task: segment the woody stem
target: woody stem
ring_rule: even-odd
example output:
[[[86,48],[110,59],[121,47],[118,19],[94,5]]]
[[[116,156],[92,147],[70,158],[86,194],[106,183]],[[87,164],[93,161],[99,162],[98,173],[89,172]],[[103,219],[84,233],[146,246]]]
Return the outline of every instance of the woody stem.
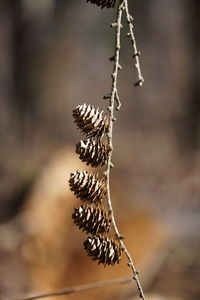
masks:
[[[107,202],[110,215],[111,216],[112,226],[116,236],[119,241],[122,248],[128,260],[128,266],[131,268],[133,276],[132,278],[136,281],[137,288],[141,299],[146,300],[143,290],[138,277],[138,272],[134,266],[132,258],[123,241],[123,236],[119,232],[115,219],[113,209],[111,198],[110,187],[110,171],[113,166],[112,162],[113,144],[113,123],[115,120],[114,116],[115,104],[115,100],[119,105],[119,98],[117,90],[118,71],[121,69],[119,62],[120,54],[120,40],[122,24],[121,24],[123,12],[125,10],[127,16],[128,10],[127,1],[125,0],[119,4],[118,8],[117,19],[116,23],[111,24],[112,27],[116,28],[115,45],[115,54],[112,59],[114,63],[113,71],[111,75],[112,79],[112,83],[110,97],[110,101],[108,109],[109,115],[109,125],[107,134],[109,151],[106,169],[104,173],[106,185]],[[138,75],[140,76],[140,72]]]

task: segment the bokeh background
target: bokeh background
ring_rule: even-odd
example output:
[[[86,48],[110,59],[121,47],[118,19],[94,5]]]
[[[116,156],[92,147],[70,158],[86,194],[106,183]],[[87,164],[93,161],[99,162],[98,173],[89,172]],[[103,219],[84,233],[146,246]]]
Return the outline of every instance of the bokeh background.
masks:
[[[0,0],[0,279],[0,298],[12,298],[32,292],[48,291],[66,286],[122,277],[131,275],[124,259],[120,265],[112,268],[98,267],[87,258],[81,245],[85,237],[72,223],[71,214],[78,202],[69,191],[67,182],[70,172],[85,168],[74,152],[74,145],[81,137],[72,120],[71,113],[76,105],[86,102],[105,109],[107,104],[101,97],[110,91],[112,66],[108,59],[114,52],[114,32],[109,25],[115,18],[116,10],[101,10],[85,1],[47,0]],[[148,299],[192,300],[200,298],[200,238],[199,234],[200,222],[200,86],[200,25],[200,2],[196,0],[161,0],[141,1],[130,1],[130,10],[135,18],[134,26],[138,47],[142,52],[141,65],[145,81],[144,88],[133,88],[136,76],[133,66],[131,45],[126,35],[127,30],[125,22],[122,38],[121,63],[123,67],[119,79],[119,92],[122,103],[121,111],[116,113],[117,121],[114,128],[114,168],[112,172],[112,192],[117,221],[136,262]],[[109,288],[72,295],[69,299],[133,299],[135,292],[133,285]]]

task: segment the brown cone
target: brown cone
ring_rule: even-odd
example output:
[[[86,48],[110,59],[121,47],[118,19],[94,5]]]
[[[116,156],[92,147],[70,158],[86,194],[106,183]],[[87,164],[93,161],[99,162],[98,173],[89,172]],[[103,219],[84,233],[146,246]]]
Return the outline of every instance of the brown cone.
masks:
[[[108,119],[108,118],[104,116],[104,112],[94,108],[93,106],[84,104],[83,105],[79,105],[73,110],[73,114],[72,114],[78,127],[83,133],[87,135],[87,137],[100,137],[106,132],[107,132],[109,124]]]
[[[76,144],[76,153],[79,154],[79,158],[88,165],[90,165],[93,167],[103,166],[105,165],[108,158],[108,148],[107,144],[99,140],[88,139],[86,140],[82,140]]]
[[[92,206],[81,206],[79,207],[74,209],[74,213],[72,215],[74,222],[79,228],[87,233],[93,234],[93,235],[106,233],[109,231],[110,227],[111,220],[108,216],[108,214],[105,210]]]
[[[95,236],[91,237],[92,236],[88,237],[86,241],[84,241],[84,248],[87,252],[88,256],[90,256],[92,260],[97,261],[98,261],[98,264],[110,265],[114,265],[115,263],[119,263],[121,259],[121,255],[122,251],[119,242],[116,240],[110,239],[107,237]]]
[[[96,204],[97,203],[101,203],[106,193],[106,188],[103,179],[98,179],[98,175],[90,174],[86,171],[78,171],[70,174],[69,185],[71,190],[73,191],[77,198],[78,198],[84,202],[85,201]]]

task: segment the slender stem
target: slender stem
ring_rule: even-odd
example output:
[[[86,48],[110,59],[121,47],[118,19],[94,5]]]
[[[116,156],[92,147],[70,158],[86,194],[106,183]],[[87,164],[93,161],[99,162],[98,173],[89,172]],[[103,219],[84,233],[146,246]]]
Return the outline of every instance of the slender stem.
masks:
[[[138,75],[138,82],[134,85],[138,86],[142,86],[144,81],[141,72],[139,60],[139,53],[137,49],[136,43],[133,31],[132,18],[129,13],[128,4],[127,0],[122,0],[118,7],[117,22],[111,25],[112,27],[116,27],[115,54],[113,58],[114,66],[112,76],[112,86],[110,96],[109,95],[110,103],[108,108],[109,114],[109,127],[107,135],[108,139],[109,151],[108,159],[106,167],[106,171],[104,173],[106,183],[107,195],[107,200],[109,211],[111,216],[112,224],[115,234],[119,241],[123,250],[127,257],[128,261],[128,266],[132,269],[133,277],[131,278],[124,278],[116,280],[100,282],[89,284],[65,288],[57,291],[40,294],[34,296],[17,298],[20,300],[32,300],[55,296],[61,296],[84,291],[97,288],[113,285],[130,283],[134,279],[136,282],[140,298],[146,300],[143,290],[138,277],[138,272],[135,267],[132,260],[131,256],[126,247],[123,241],[123,236],[120,234],[116,224],[111,200],[110,189],[110,171],[113,166],[112,161],[113,144],[112,140],[113,134],[113,123],[115,119],[114,116],[115,102],[116,100],[117,105],[116,109],[119,110],[121,105],[117,89],[118,72],[121,68],[119,63],[120,49],[120,38],[122,25],[121,23],[123,11],[125,10],[126,14],[127,21],[129,25],[131,39],[134,50],[133,56],[136,62],[135,67],[137,71]]]
[[[130,37],[133,48],[134,54],[133,52],[133,57],[135,60],[135,68],[137,71],[138,80],[135,84],[135,86],[143,86],[144,80],[144,78],[143,78],[140,66],[139,55],[140,57],[140,52],[138,51],[135,37],[133,29],[133,25],[132,20],[133,22],[133,17],[130,15],[129,10],[128,4],[128,0],[124,0],[124,7],[126,14],[126,18],[129,28],[128,37]]]
[[[67,287],[61,290],[39,294],[34,296],[25,297],[21,297],[14,300],[32,300],[50,297],[55,296],[61,296],[75,293],[98,288],[108,286],[122,284],[127,284],[131,282],[133,280],[130,278],[123,278],[121,279],[113,280],[109,281],[105,281],[83,285],[75,286],[71,287]]]
[[[123,236],[119,232],[115,219],[112,204],[110,192],[110,172],[113,165],[112,163],[113,141],[112,142],[113,136],[113,123],[115,119],[114,117],[115,101],[116,100],[118,104],[119,98],[117,90],[117,86],[118,72],[120,69],[119,65],[120,49],[120,38],[122,25],[121,23],[123,11],[124,9],[126,12],[127,18],[131,18],[128,11],[128,7],[127,0],[123,0],[118,7],[117,22],[111,25],[116,28],[115,47],[115,54],[113,58],[114,64],[113,72],[111,76],[112,78],[112,84],[110,96],[110,103],[108,108],[109,114],[109,126],[107,135],[108,139],[109,151],[108,159],[105,172],[104,173],[106,185],[107,195],[107,201],[108,207],[112,222],[112,224],[115,234],[118,239],[125,254],[128,260],[128,265],[132,270],[133,278],[136,282],[137,288],[141,299],[146,300],[143,290],[138,277],[138,272],[134,266],[132,258],[123,241]],[[136,56],[138,75],[140,81],[142,77],[138,57]],[[135,40],[132,29],[130,26],[130,31],[132,38],[135,51],[137,51]],[[142,86],[144,79],[140,84]]]
[[[110,104],[108,108],[109,114],[109,126],[107,135],[108,139],[108,143],[109,151],[107,163],[106,167],[106,171],[104,172],[106,185],[107,199],[107,200],[109,211],[111,218],[113,227],[115,231],[117,237],[119,238],[121,237],[118,231],[115,220],[112,205],[110,191],[110,171],[112,167],[112,160],[113,144],[112,140],[113,134],[113,123],[115,119],[114,117],[115,101],[117,96],[118,99],[117,86],[117,82],[119,67],[120,42],[120,37],[122,24],[121,24],[123,9],[123,3],[118,6],[117,22],[113,24],[116,29],[115,49],[113,74],[111,74],[112,80],[112,84],[110,96]]]

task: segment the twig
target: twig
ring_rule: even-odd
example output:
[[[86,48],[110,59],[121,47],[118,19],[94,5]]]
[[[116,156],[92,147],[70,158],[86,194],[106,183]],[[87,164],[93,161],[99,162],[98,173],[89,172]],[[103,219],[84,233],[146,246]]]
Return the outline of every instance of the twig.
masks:
[[[119,67],[118,69],[119,64],[120,44],[120,37],[122,24],[121,24],[123,9],[123,3],[121,3],[118,7],[117,22],[115,23],[114,22],[111,26],[116,28],[115,52],[115,54],[113,57],[112,61],[114,61],[114,65],[113,72],[111,75],[112,79],[112,85],[111,89],[110,98],[109,97],[110,104],[108,108],[109,116],[109,126],[107,135],[108,139],[109,153],[106,167],[106,171],[104,173],[106,185],[107,199],[108,206],[111,217],[113,227],[118,238],[120,235],[117,228],[114,216],[112,205],[110,191],[110,171],[112,167],[112,161],[113,144],[112,140],[113,132],[114,108],[117,92],[117,82]],[[114,27],[113,24],[115,24],[116,25]]]
[[[120,47],[120,38],[122,25],[121,23],[123,11],[124,9],[126,12],[127,20],[129,20],[129,26],[131,23],[128,8],[127,0],[123,0],[118,7],[117,22],[112,24],[112,27],[116,28],[115,49],[115,54],[112,59],[114,66],[112,76],[112,84],[111,91],[109,99],[110,103],[108,108],[109,114],[109,127],[107,135],[108,139],[109,151],[108,159],[105,172],[104,173],[106,185],[107,195],[107,202],[109,210],[111,217],[112,225],[116,236],[120,242],[122,248],[127,257],[128,261],[128,265],[132,270],[133,278],[136,282],[140,298],[146,300],[143,290],[138,277],[138,272],[134,266],[132,258],[123,241],[123,236],[119,232],[115,219],[112,204],[110,192],[110,171],[113,165],[112,164],[113,140],[112,142],[113,136],[113,122],[115,119],[114,114],[115,104],[115,100],[119,98],[117,90],[117,83],[119,67]],[[137,64],[138,75],[140,83],[140,87],[143,83],[143,79],[141,74],[138,56],[135,57]],[[132,26],[130,26],[130,32],[132,39],[133,45],[136,52],[137,50],[135,40],[133,33]],[[119,101],[118,104],[119,107]]]
[[[144,78],[143,78],[140,66],[139,55],[140,57],[140,52],[138,51],[136,41],[133,30],[133,25],[132,20],[133,22],[133,17],[130,15],[128,5],[128,0],[124,0],[123,2],[124,4],[124,8],[126,13],[126,17],[129,28],[129,32],[128,32],[127,36],[130,37],[132,43],[133,49],[134,50],[133,57],[135,60],[135,69],[137,70],[138,80],[134,85],[137,86],[143,86],[144,80]]]
[[[108,286],[122,284],[127,284],[131,282],[132,280],[132,278],[123,278],[121,279],[114,280],[108,281],[103,281],[95,283],[92,283],[84,285],[75,286],[71,287],[67,287],[61,290],[60,290],[53,292],[49,292],[40,294],[33,296],[25,297],[21,297],[14,300],[32,300],[50,297],[55,296],[60,296],[67,295],[75,293],[98,288]]]
[[[115,106],[115,100],[117,105],[116,109],[119,110],[121,106],[121,104],[118,93],[117,88],[118,71],[122,69],[119,63],[120,49],[120,40],[122,24],[121,23],[123,11],[125,10],[126,16],[130,31],[128,35],[130,36],[134,50],[133,56],[136,62],[135,65],[138,75],[138,81],[134,86],[142,86],[144,81],[141,72],[139,60],[139,53],[137,49],[136,43],[133,31],[132,17],[129,13],[128,4],[127,0],[122,0],[118,7],[117,22],[111,24],[111,27],[116,28],[115,50],[115,54],[110,60],[114,62],[114,66],[112,76],[112,82],[111,93],[104,96],[104,99],[109,99],[110,103],[108,108],[109,114],[109,126],[107,135],[108,139],[109,150],[108,159],[105,172],[104,173],[106,183],[107,197],[108,208],[111,216],[112,224],[116,237],[119,241],[124,252],[128,260],[128,266],[132,269],[133,277],[131,278],[124,278],[116,280],[106,281],[71,287],[67,287],[61,290],[39,294],[34,296],[25,297],[21,297],[15,300],[32,300],[50,297],[55,296],[59,296],[71,294],[84,291],[98,288],[108,286],[120,284],[127,284],[135,280],[138,289],[139,295],[141,299],[146,300],[145,296],[138,277],[138,272],[135,267],[132,260],[131,256],[126,247],[123,241],[124,237],[120,234],[116,224],[113,210],[112,205],[110,191],[110,171],[113,166],[112,161],[113,144],[112,140],[113,132],[113,123],[115,120],[114,114]]]

